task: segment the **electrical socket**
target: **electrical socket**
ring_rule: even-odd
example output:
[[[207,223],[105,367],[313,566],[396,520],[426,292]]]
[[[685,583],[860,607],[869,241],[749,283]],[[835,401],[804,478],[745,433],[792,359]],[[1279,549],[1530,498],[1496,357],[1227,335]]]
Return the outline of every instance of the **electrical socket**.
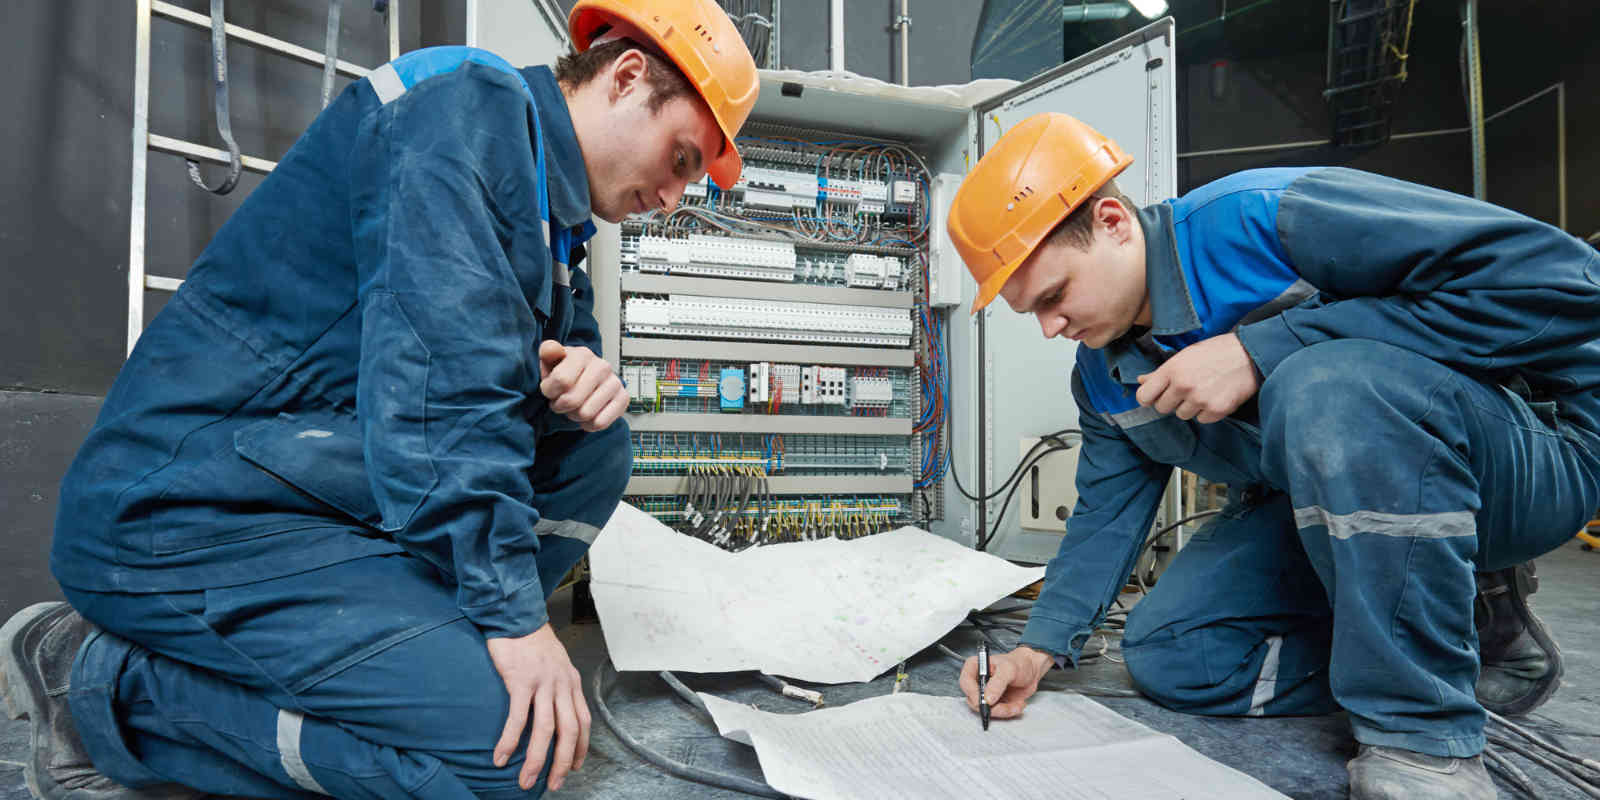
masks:
[[[1070,449],[1048,453],[1040,457],[1020,477],[1021,484],[1017,490],[1021,527],[1028,530],[1043,531],[1060,534],[1064,532],[1065,521],[1073,509],[1077,499],[1075,476],[1080,447],[1074,445]],[[1022,458],[1040,441],[1040,437],[1021,437],[1018,458]]]

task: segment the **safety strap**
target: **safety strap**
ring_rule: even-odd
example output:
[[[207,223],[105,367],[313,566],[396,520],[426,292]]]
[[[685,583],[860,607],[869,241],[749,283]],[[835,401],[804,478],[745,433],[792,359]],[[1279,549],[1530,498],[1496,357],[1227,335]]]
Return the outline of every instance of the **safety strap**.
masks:
[[[224,7],[224,0],[211,0],[210,5],[212,36],[212,58],[214,85],[214,100],[218,131],[229,152],[229,165],[227,174],[216,187],[208,186],[201,174],[199,164],[186,158],[188,173],[193,183],[203,190],[219,195],[226,195],[236,187],[242,170],[242,160],[240,150],[232,135],[229,106]]]

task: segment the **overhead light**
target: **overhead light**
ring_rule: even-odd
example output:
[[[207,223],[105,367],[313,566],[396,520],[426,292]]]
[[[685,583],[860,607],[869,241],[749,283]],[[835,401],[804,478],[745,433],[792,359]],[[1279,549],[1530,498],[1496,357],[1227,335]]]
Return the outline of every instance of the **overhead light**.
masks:
[[[1157,18],[1165,13],[1168,9],[1168,4],[1167,0],[1128,0],[1129,3],[1141,14],[1145,17],[1151,19]]]

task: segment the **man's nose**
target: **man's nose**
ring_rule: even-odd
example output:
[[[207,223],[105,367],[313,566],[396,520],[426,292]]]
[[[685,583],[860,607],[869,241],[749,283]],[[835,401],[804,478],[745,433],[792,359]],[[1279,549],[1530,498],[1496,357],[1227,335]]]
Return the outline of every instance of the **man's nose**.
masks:
[[[1038,315],[1038,320],[1043,334],[1045,338],[1054,338],[1060,334],[1066,328],[1066,319],[1059,314],[1051,313]]]
[[[686,188],[686,182],[673,181],[657,193],[663,210],[669,213],[675,209]]]

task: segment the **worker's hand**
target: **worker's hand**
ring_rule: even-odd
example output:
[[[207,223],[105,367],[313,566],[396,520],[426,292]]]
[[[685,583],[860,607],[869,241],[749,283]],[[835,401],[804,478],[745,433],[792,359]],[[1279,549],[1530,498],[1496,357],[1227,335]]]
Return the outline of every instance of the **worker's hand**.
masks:
[[[493,762],[498,768],[508,762],[532,713],[532,726],[525,762],[519,775],[519,785],[526,791],[533,786],[542,768],[552,735],[556,741],[548,784],[549,790],[559,789],[568,773],[581,767],[588,751],[591,718],[581,687],[581,678],[548,623],[527,636],[512,638],[492,638],[487,640],[488,652],[511,697],[508,718],[493,753]]]
[[[1251,398],[1259,390],[1260,378],[1253,363],[1236,334],[1229,333],[1200,341],[1182,349],[1153,372],[1138,376],[1140,386],[1136,396],[1139,403],[1165,414],[1174,414],[1183,420],[1196,419],[1201,423],[1214,423],[1226,417]]]
[[[549,408],[580,424],[585,431],[593,432],[606,429],[626,410],[629,400],[628,392],[607,361],[598,357],[586,347],[577,346],[567,347],[553,340],[546,340],[540,344],[541,393],[549,400]]]
[[[1049,654],[1024,645],[1007,653],[989,656],[991,674],[987,684],[987,698],[993,718],[1004,719],[1020,716],[1028,698],[1036,692],[1040,681],[1053,663],[1053,657]],[[971,709],[976,712],[979,706],[978,683],[978,662],[976,657],[969,657],[964,664],[959,680],[959,684]]]

